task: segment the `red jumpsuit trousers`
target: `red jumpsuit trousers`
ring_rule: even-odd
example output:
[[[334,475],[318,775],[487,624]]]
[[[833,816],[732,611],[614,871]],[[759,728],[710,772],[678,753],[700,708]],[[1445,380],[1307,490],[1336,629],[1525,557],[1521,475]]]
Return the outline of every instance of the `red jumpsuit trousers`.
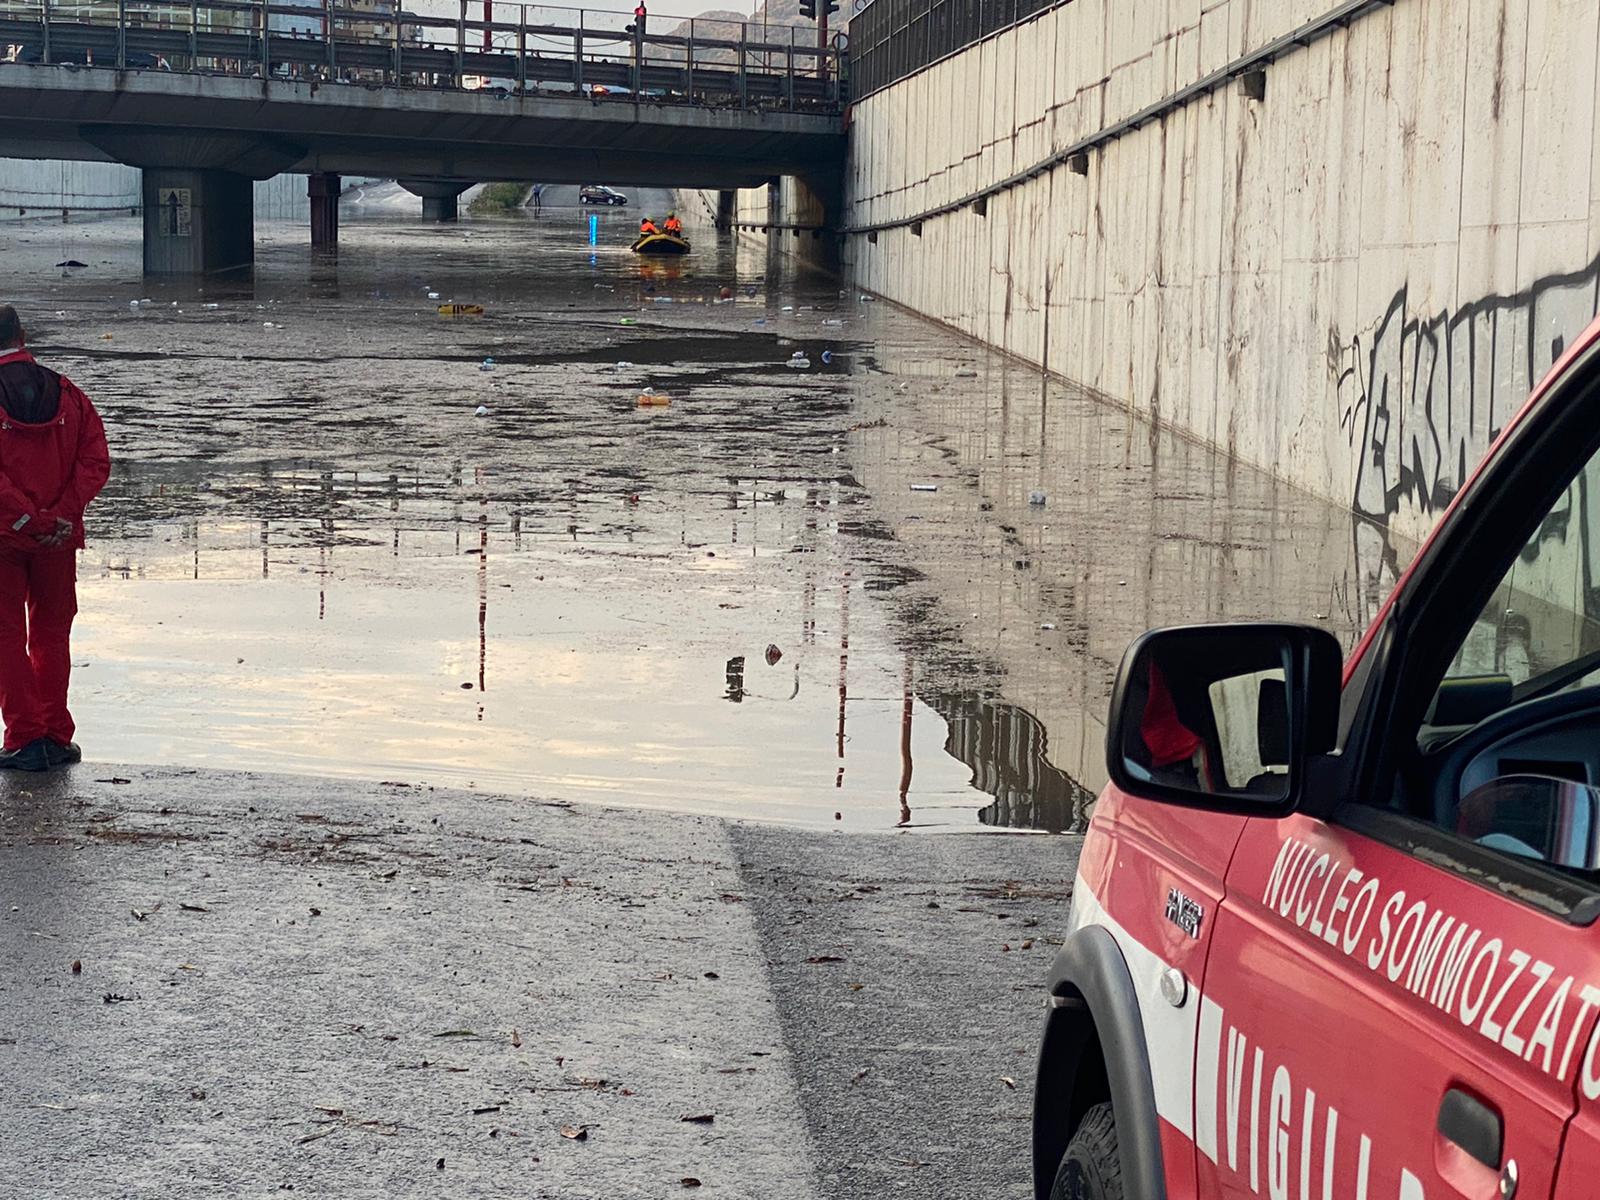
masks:
[[[76,728],[67,704],[70,670],[70,634],[77,611],[76,586],[77,554],[70,548],[32,550],[0,544],[0,709],[5,715],[5,749],[19,749],[44,736],[64,745],[72,740]]]

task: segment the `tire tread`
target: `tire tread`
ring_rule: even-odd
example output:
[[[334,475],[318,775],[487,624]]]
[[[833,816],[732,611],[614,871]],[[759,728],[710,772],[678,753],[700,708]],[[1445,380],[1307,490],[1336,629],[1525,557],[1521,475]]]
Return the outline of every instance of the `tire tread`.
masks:
[[[1051,1192],[1051,1200],[1125,1200],[1120,1154],[1113,1109],[1109,1101],[1092,1106],[1084,1115],[1058,1168]]]

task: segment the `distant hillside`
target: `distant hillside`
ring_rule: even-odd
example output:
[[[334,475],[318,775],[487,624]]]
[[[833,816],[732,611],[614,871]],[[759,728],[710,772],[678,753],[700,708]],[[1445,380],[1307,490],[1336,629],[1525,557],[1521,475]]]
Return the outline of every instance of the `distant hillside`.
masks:
[[[810,46],[815,44],[815,22],[800,16],[799,0],[765,0],[750,17],[728,10],[708,10],[694,18],[693,31],[696,41],[714,41],[737,42],[740,35],[740,23],[749,23],[751,40],[758,39],[757,27],[765,23],[773,27],[796,26],[802,31],[796,37]],[[737,51],[727,48],[697,45],[694,56],[696,64],[723,66],[732,65],[737,62]],[[830,33],[847,30],[849,0],[840,0],[841,8],[830,17]],[[671,36],[688,37],[691,23],[685,19],[664,31]],[[770,35],[773,42],[787,42],[788,33],[775,27]],[[662,58],[682,57],[665,52],[664,48],[653,53]]]

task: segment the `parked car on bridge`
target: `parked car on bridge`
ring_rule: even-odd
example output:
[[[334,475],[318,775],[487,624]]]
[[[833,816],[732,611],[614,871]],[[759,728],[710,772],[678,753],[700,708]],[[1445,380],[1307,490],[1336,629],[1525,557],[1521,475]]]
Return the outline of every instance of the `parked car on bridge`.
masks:
[[[1175,1198],[1491,1196],[1570,1200],[1593,1195],[1600,1158],[1600,570],[1600,321],[1559,359],[1459,493],[1347,662],[1332,634],[1306,624],[1189,625],[1145,634],[1126,652],[1114,690],[1107,737],[1108,785],[1097,801],[1078,866],[1068,933],[1053,965],[1035,1098],[1033,1165],[1037,1200],[1160,1200]]]
[[[625,206],[628,202],[628,196],[609,187],[600,185],[585,185],[580,190],[579,197],[582,204],[600,204],[616,206]]]
[[[115,56],[103,56],[96,58],[90,50],[65,47],[52,47],[51,64],[115,67]],[[164,57],[152,53],[137,51],[126,51],[124,57],[127,69],[171,71],[170,65]],[[2,60],[23,64],[41,64],[44,60],[42,45],[36,43],[26,43],[12,48],[9,58]]]

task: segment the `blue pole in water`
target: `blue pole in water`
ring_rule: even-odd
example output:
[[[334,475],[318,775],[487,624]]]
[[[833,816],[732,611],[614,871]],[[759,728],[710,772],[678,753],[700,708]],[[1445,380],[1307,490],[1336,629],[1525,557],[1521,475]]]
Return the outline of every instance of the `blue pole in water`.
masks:
[[[590,214],[589,219],[589,244],[592,246],[597,245],[598,231],[598,214]]]

